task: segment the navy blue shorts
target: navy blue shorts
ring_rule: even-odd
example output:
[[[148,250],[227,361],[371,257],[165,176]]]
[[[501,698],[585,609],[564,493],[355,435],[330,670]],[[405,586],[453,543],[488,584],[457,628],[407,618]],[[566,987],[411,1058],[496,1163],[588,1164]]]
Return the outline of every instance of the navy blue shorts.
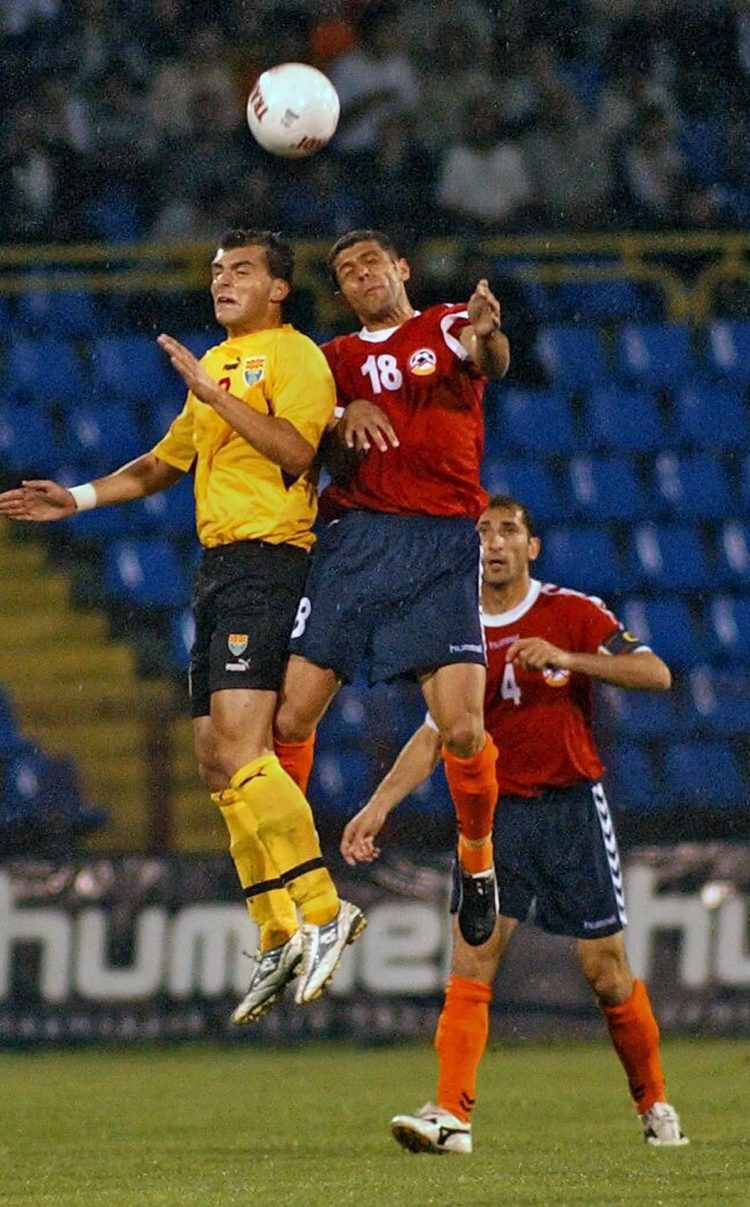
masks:
[[[536,797],[502,796],[497,805],[494,830],[494,845],[501,914],[534,924],[550,933],[586,939],[600,938],[619,932],[627,923],[621,870],[614,828],[602,784],[587,782],[567,788],[551,789]],[[457,910],[458,895],[455,883],[451,911]]]
[[[294,628],[290,649],[317,665],[331,669],[345,682],[352,681],[363,662],[368,662],[370,683],[384,682],[453,663],[486,663],[479,609],[479,543],[473,520],[460,517],[406,517],[367,511],[353,511],[327,525],[316,546]]]

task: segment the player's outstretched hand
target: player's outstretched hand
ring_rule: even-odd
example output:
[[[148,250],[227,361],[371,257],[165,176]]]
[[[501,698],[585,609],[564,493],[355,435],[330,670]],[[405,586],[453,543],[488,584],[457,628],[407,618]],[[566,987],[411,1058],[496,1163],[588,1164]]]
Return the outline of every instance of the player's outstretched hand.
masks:
[[[489,335],[500,327],[501,317],[500,303],[491,290],[487,279],[483,278],[479,280],[476,287],[467,304],[469,319],[476,335],[482,337]]]
[[[202,402],[212,406],[216,398],[217,383],[210,377],[201,363],[187,348],[174,338],[164,333],[157,336],[157,342],[169,358],[172,365],[183,379],[189,390]]]
[[[388,417],[380,407],[368,400],[358,399],[348,404],[340,421],[338,431],[344,446],[359,452],[367,452],[373,444],[379,451],[386,452],[389,447],[397,448],[400,442]]]
[[[517,663],[527,670],[541,671],[546,668],[561,669],[570,669],[570,653],[560,649],[544,639],[536,637],[518,638],[508,647],[506,654],[506,661],[510,663]]]
[[[343,832],[340,844],[340,851],[347,863],[353,866],[359,863],[370,863],[380,855],[380,848],[375,845],[374,840],[380,832],[388,814],[376,801],[371,801],[362,808],[347,824]]]
[[[47,480],[29,480],[22,482],[20,487],[0,493],[0,514],[16,520],[40,522],[59,520],[73,514],[76,510],[75,502],[69,490],[53,481]]]

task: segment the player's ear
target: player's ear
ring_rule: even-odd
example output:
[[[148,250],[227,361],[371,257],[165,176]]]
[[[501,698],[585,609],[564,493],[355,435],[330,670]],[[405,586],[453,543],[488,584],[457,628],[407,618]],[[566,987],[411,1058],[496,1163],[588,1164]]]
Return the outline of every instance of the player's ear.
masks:
[[[289,295],[291,288],[290,284],[282,278],[273,278],[269,298],[270,301],[276,303],[283,303]]]
[[[409,280],[411,276],[411,270],[407,261],[403,257],[398,259],[397,264],[399,278],[403,283]]]
[[[532,562],[538,558],[541,548],[541,541],[539,537],[531,537],[529,541],[529,561]]]

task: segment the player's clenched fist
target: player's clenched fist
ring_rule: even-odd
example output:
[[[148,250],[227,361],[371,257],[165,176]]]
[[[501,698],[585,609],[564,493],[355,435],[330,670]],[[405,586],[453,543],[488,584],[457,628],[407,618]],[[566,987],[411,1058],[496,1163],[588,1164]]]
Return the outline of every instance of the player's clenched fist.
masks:
[[[500,328],[501,316],[500,303],[490,289],[487,279],[483,278],[478,283],[468,303],[467,308],[469,319],[476,335],[482,337]]]
[[[24,482],[18,487],[0,494],[0,513],[12,519],[37,522],[63,519],[77,511],[74,498],[68,489],[51,480],[30,480]]]

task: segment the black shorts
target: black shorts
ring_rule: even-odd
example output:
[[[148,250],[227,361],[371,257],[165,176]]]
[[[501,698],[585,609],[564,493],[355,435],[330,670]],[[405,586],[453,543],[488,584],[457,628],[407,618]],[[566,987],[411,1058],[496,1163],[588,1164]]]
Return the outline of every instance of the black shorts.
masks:
[[[309,562],[307,551],[287,544],[273,545],[258,541],[242,541],[205,550],[197,573],[193,599],[196,632],[190,658],[189,679],[193,717],[210,715],[210,693],[226,689],[254,689],[276,691],[280,688],[287,658],[289,638],[302,591]]]
[[[368,511],[353,511],[328,525],[318,542],[292,635],[291,650],[321,667],[332,668],[344,682],[351,682],[363,662],[369,663],[369,683],[384,682],[453,663],[486,663],[479,607],[479,543],[473,520],[462,517],[406,517]]]
[[[536,797],[500,796],[495,816],[494,843],[501,915],[536,924],[549,933],[592,939],[618,933],[627,923],[621,868],[613,825],[602,783],[585,782],[572,787],[549,790]],[[458,897],[454,874],[453,912],[457,909]]]

